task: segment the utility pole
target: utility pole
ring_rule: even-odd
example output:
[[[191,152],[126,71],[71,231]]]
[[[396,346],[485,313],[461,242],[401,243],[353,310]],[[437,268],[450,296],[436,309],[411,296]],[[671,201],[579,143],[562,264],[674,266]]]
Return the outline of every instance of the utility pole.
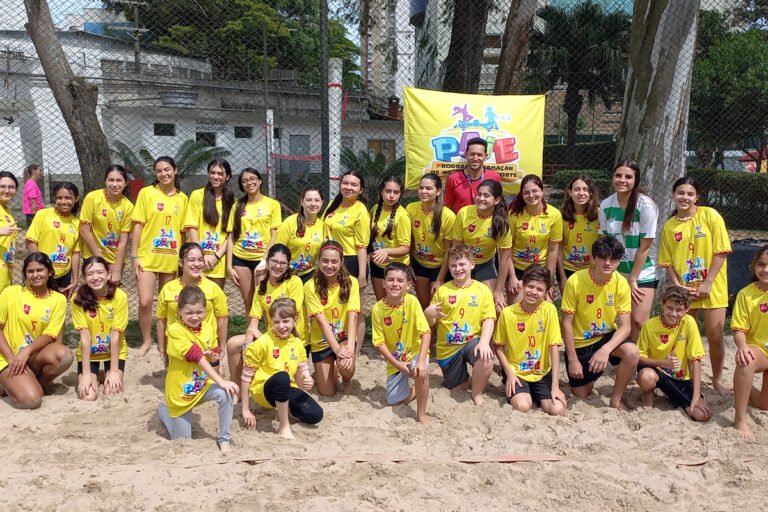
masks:
[[[120,30],[129,32],[134,41],[134,55],[135,73],[140,73],[141,55],[141,49],[140,40],[142,34],[148,31],[147,29],[142,29],[140,26],[139,13],[139,7],[148,5],[146,2],[130,0],[114,0],[114,3],[134,6],[133,7],[134,27],[130,29],[126,27],[113,25],[107,27],[111,30]]]
[[[321,75],[320,84],[321,88],[320,92],[321,96],[321,143],[322,165],[322,185],[325,197],[331,199],[330,192],[332,188],[330,185],[330,139],[329,116],[329,82],[328,61],[329,57],[328,42],[328,0],[320,0],[320,45]]]

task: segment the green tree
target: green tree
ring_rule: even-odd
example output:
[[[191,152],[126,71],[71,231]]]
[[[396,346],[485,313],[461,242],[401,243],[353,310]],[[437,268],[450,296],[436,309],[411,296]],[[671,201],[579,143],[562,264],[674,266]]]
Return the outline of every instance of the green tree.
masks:
[[[217,146],[210,146],[203,142],[190,139],[182,143],[173,158],[177,165],[177,170],[180,178],[197,173],[204,169],[211,160],[225,158],[232,154],[227,149]],[[115,140],[110,149],[113,156],[123,164],[127,169],[147,183],[154,181],[154,171],[153,167],[156,157],[145,147],[136,152],[121,141]]]
[[[588,103],[592,107],[599,98],[608,109],[616,99],[622,96],[624,85],[622,74],[628,50],[630,21],[627,15],[620,12],[606,12],[599,4],[589,1],[569,10],[549,5],[539,11],[539,16],[547,23],[543,33],[535,33],[531,41],[531,53],[528,59],[529,77],[527,87],[529,91],[543,93],[561,85],[565,87],[564,110],[568,119],[566,142],[568,164],[575,161],[576,138],[578,125],[578,118],[584,104],[584,93]]]
[[[707,56],[696,61],[694,65],[691,99],[691,121],[694,134],[712,147],[718,148],[737,147],[755,162],[759,169],[766,156],[764,150],[768,144],[768,36],[762,29],[753,28],[743,32],[735,32],[719,39],[709,50]]]
[[[343,148],[340,155],[340,162],[343,167],[349,170],[357,170],[363,174],[369,198],[373,199],[376,188],[381,180],[387,176],[394,175],[405,178],[405,160],[402,156],[387,165],[385,154],[377,153],[372,159],[368,151],[360,151],[357,154],[352,150],[348,148]]]

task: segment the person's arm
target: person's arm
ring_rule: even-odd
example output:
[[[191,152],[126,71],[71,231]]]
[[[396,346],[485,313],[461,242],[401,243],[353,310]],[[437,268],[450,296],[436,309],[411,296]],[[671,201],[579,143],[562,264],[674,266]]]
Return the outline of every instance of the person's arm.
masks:
[[[495,323],[495,319],[491,318],[487,318],[482,321],[480,339],[475,349],[475,355],[486,361],[493,359],[493,352],[490,347],[490,343],[494,333]]]
[[[244,345],[248,345],[257,339],[261,337],[263,333],[260,332],[259,327],[259,318],[251,316],[244,336],[245,336]]]
[[[82,398],[88,395],[89,391],[93,386],[92,381],[92,375],[90,369],[90,359],[92,342],[90,332],[88,329],[82,329],[79,331],[80,337],[81,359],[82,367],[82,377],[78,384],[78,397]]]
[[[81,222],[79,230],[81,238],[86,245],[90,252],[95,256],[103,257],[101,249],[95,239],[92,229],[92,225],[89,223],[85,223]]]
[[[697,404],[701,396],[701,359],[695,359],[690,361],[689,362],[689,370],[693,386],[693,394],[689,410],[693,411]]]
[[[712,261],[707,276],[697,289],[697,298],[701,299],[709,296],[713,282],[722,268],[726,260],[727,254],[722,253],[712,255]]]
[[[217,333],[218,337],[217,342],[219,348],[222,349],[226,347],[226,343],[228,338],[228,316],[223,317],[217,317]]]
[[[244,425],[247,429],[251,429],[255,428],[256,418],[250,410],[250,402],[249,389],[254,376],[257,369],[247,365],[243,365],[241,377],[240,390],[241,411],[244,421]]]
[[[310,319],[317,322],[320,327],[326,341],[335,354],[338,355],[342,348],[336,339],[336,337],[330,324],[327,320],[324,313],[318,313]]]
[[[239,387],[236,383],[225,379],[219,375],[204,356],[201,357],[197,363],[200,368],[218,385],[227,392],[230,396],[235,397],[238,395]],[[202,355],[202,351],[199,352]]]
[[[162,354],[163,358],[167,361],[166,334],[166,328],[167,322],[165,318],[156,318],[156,331],[157,343],[158,351]]]
[[[550,345],[549,349],[550,351],[550,358],[552,382],[551,391],[552,399],[561,401],[565,406],[566,402],[564,393],[561,391],[559,379],[560,375],[560,345]]]
[[[233,248],[234,242],[232,233],[229,233],[227,238],[226,245],[226,260],[227,272],[232,280],[234,285],[238,287],[240,286],[239,278],[234,268],[233,263]]]
[[[557,268],[558,282],[561,296],[564,292],[565,286],[567,279],[563,263],[561,258],[557,258]]]
[[[410,364],[397,360],[391,353],[385,342],[375,346],[376,349],[388,363],[399,371],[407,374],[411,373],[409,365]]]
[[[493,293],[495,304],[498,312],[506,306],[506,299],[505,286],[507,281],[507,277],[510,271],[511,265],[511,249],[498,249],[499,267],[499,273]]]
[[[79,282],[80,273],[79,270],[80,268],[81,254],[78,249],[78,251],[73,253],[71,259],[71,284],[60,291],[68,297],[71,292],[77,289]]]
[[[573,377],[578,379],[583,377],[583,368],[579,361],[577,356],[573,331],[573,325],[574,313],[563,310],[562,313],[562,332],[566,355],[568,359],[568,373]]]
[[[496,355],[506,376],[505,393],[507,398],[511,398],[514,394],[516,388],[522,385],[514,372],[508,360],[506,353],[506,346],[497,344],[494,346]]]
[[[550,273],[553,278],[557,275],[557,265],[559,258],[560,254],[560,242],[556,242],[550,241],[548,244],[547,262],[546,265]]]
[[[122,278],[122,274],[129,236],[129,233],[125,232],[121,232],[118,242],[118,244],[115,263],[111,266],[110,273],[110,281],[116,284],[121,282]]]
[[[653,359],[640,356],[638,366],[648,366],[662,368],[675,368],[679,361],[675,356],[674,350],[671,350],[666,359],[661,360],[657,359]]]
[[[39,251],[39,247],[37,242],[33,242],[29,240],[26,241],[26,246],[28,253],[37,252]]]
[[[747,343],[746,332],[741,330],[733,330],[733,339],[736,345],[737,349],[735,356],[735,360],[737,365],[742,367],[747,366],[755,360],[755,356],[751,349]]]
[[[357,254],[359,270],[358,276],[355,276],[358,281],[359,289],[362,291],[367,285],[367,248],[357,248]]]
[[[630,335],[631,330],[630,313],[618,313],[617,318],[618,328],[609,341],[594,354],[590,360],[590,371],[597,373],[604,371],[607,365],[611,353],[623,343]]]
[[[120,345],[121,337],[125,334],[117,329],[112,329],[110,335],[110,370],[105,377],[104,387],[107,394],[122,392],[122,379],[120,375],[119,363]]]
[[[135,222],[131,239],[131,250],[130,255],[132,268],[137,279],[139,278],[139,274],[144,271],[144,269],[138,257],[139,245],[143,228],[143,224],[141,223]]]
[[[347,316],[347,340],[346,347],[342,347],[342,351],[338,355],[343,359],[354,359],[356,352],[358,316],[360,314],[356,311],[348,311]],[[345,355],[344,348],[349,351],[349,356]]]
[[[421,334],[421,343],[415,370],[415,376],[420,379],[426,380],[429,378],[428,363],[428,357],[431,340],[432,337],[431,332],[425,332]]]
[[[56,337],[44,334],[34,340],[31,344],[26,346],[16,354],[11,359],[7,359],[9,363],[9,367],[13,376],[19,375],[26,372],[28,367],[27,364],[30,356],[38,352],[48,345],[56,341]],[[5,341],[4,336],[2,341]]]
[[[651,238],[644,238],[640,240],[640,244],[634,259],[632,268],[628,280],[631,289],[632,297],[632,301],[636,303],[642,301],[646,292],[638,286],[637,279],[644,266],[654,240]]]

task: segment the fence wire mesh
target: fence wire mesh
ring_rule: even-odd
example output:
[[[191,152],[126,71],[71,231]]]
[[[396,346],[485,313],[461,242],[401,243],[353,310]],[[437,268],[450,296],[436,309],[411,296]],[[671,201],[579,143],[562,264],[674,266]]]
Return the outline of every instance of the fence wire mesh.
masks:
[[[768,131],[768,2],[744,0],[680,0],[664,12],[654,0],[356,0],[331,3],[328,27],[329,55],[342,63],[331,114],[341,118],[341,167],[363,171],[370,192],[383,174],[404,173],[403,88],[412,87],[481,94],[546,93],[544,176],[550,198],[556,205],[573,173],[587,170],[595,176],[603,194],[611,194],[610,171],[626,150],[618,144],[635,94],[644,94],[644,107],[651,111],[658,102],[672,103],[688,121],[684,161],[704,186],[703,203],[715,206],[726,219],[741,267],[752,243],[768,240]],[[30,163],[43,166],[41,187],[47,200],[55,182],[73,181],[83,195],[100,184],[104,170],[82,164],[102,160],[82,153],[104,151],[94,137],[79,146],[76,133],[94,129],[54,93],[63,86],[76,102],[95,103],[97,130],[103,133],[110,161],[127,166],[135,179],[131,195],[152,178],[151,158],[172,155],[181,163],[182,189],[187,193],[206,184],[205,164],[214,157],[227,158],[236,171],[249,166],[266,172],[264,192],[282,202],[285,215],[296,209],[301,190],[310,185],[328,185],[322,170],[320,4],[313,1],[129,0],[6,0],[0,6],[0,151],[2,168],[19,176]],[[654,55],[658,73],[671,73],[675,78],[666,90],[643,91],[643,83],[629,91],[628,82],[639,75],[631,65],[644,55],[642,45],[631,44],[653,25],[659,38],[674,34],[676,41],[660,41],[660,48],[680,46],[680,54]],[[56,37],[32,39],[44,26],[49,11]],[[671,197],[653,178],[645,183],[653,197]],[[23,219],[21,186],[10,206],[17,219]],[[139,301],[129,271],[124,284],[133,305]]]

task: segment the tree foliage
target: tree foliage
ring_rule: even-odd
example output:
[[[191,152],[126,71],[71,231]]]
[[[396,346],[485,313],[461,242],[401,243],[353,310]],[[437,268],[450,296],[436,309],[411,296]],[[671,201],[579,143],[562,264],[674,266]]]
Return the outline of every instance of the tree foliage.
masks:
[[[297,69],[301,82],[306,85],[317,85],[319,80],[319,4],[310,0],[194,0],[148,0],[147,5],[140,8],[140,23],[150,31],[146,43],[187,56],[209,60],[212,66],[214,79],[249,80],[262,78],[265,58],[268,69]],[[359,48],[348,38],[341,21],[329,19],[329,56],[343,59],[344,82],[350,87],[359,87],[360,81],[358,64]],[[133,6],[115,1],[105,0],[109,7],[132,18]],[[266,36],[266,57],[263,49]]]
[[[212,160],[228,157],[231,153],[227,149],[217,146],[209,146],[204,142],[189,139],[181,144],[173,158],[177,165],[177,170],[180,177],[198,173]],[[157,158],[146,148],[142,148],[137,153],[121,141],[115,140],[110,149],[113,156],[122,163],[124,167],[137,177],[146,182],[151,182],[154,178],[154,162]]]

